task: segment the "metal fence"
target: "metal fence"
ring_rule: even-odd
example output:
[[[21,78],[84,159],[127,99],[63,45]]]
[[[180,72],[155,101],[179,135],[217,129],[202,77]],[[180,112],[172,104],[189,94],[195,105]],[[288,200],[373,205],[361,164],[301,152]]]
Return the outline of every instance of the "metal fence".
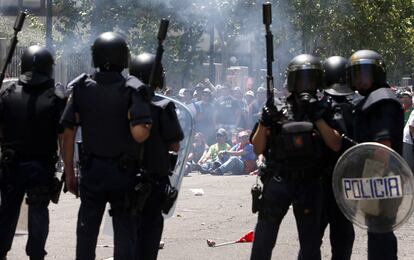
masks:
[[[91,63],[89,55],[77,53],[63,57],[62,57],[55,61],[54,74],[55,72],[55,81],[64,84],[66,84],[76,77],[80,74],[86,72],[90,72],[91,68]],[[6,77],[18,77],[20,74],[20,59],[25,47],[18,46],[9,65],[6,73]],[[1,56],[5,56],[4,54]]]

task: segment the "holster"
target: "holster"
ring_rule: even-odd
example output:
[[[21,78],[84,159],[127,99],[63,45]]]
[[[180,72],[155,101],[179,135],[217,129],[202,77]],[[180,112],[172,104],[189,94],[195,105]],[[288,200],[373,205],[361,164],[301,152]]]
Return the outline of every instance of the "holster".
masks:
[[[261,202],[262,188],[259,184],[254,184],[251,189],[252,201],[252,212],[255,213],[259,211],[261,206]]]
[[[132,191],[126,193],[125,204],[125,210],[132,215],[137,215],[142,212],[145,206],[147,200],[152,190],[152,186],[150,181],[147,177],[145,171],[141,169],[135,177],[134,184]]]
[[[51,199],[50,199],[54,204],[58,204],[60,196],[64,183],[65,178],[65,174],[63,174],[60,180],[56,175],[54,178],[53,178],[51,190]]]
[[[165,188],[165,200],[163,206],[162,211],[164,214],[168,214],[168,213],[173,206],[178,196],[178,190],[170,184],[168,183]]]

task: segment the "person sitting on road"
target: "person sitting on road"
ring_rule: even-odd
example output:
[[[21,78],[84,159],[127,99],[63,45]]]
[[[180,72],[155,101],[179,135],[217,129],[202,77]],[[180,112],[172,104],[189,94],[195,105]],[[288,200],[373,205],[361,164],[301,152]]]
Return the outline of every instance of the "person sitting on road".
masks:
[[[217,131],[216,137],[217,143],[214,144],[210,146],[209,150],[205,153],[199,161],[198,163],[201,167],[200,172],[204,174],[209,173],[220,166],[223,163],[228,160],[228,156],[219,156],[220,152],[230,150],[231,146],[227,143],[227,133],[225,129],[221,128]]]
[[[246,131],[241,131],[238,135],[239,143],[234,146],[228,151],[223,151],[219,152],[219,156],[230,156],[230,158],[226,161],[219,167],[213,171],[213,174],[220,175],[227,175],[228,172],[232,175],[237,175],[248,174],[256,169],[256,156],[253,150],[253,146],[249,141],[249,133]]]
[[[188,157],[185,171],[187,176],[190,172],[195,171],[200,171],[200,166],[198,162],[201,158],[208,150],[209,148],[205,141],[204,135],[200,132],[197,132],[194,137],[194,141],[190,149],[191,149]]]

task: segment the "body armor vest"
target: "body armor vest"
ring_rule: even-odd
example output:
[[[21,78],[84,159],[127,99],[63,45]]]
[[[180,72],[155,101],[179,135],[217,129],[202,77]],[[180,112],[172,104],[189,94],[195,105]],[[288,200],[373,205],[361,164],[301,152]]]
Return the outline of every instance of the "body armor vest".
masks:
[[[324,143],[312,122],[308,121],[301,111],[297,110],[294,111],[291,102],[286,102],[286,104],[281,110],[284,118],[278,122],[278,127],[273,127],[270,139],[268,143],[268,152],[266,158],[270,160],[270,164],[276,165],[277,170],[281,171],[283,174],[302,173],[313,175],[321,163],[321,159],[323,154]]]
[[[282,169],[289,171],[305,170],[313,168],[320,162],[318,161],[321,157],[322,151],[320,138],[317,132],[315,131],[312,123],[307,121],[289,121],[281,124],[279,129],[273,138],[270,152],[271,158],[274,162],[282,166]]]
[[[119,157],[125,154],[134,154],[136,150],[136,144],[130,132],[130,126],[128,116],[129,109],[131,105],[131,94],[134,89],[126,86],[126,81],[119,73],[111,75],[100,75],[113,79],[111,81],[101,82],[96,81],[88,77],[79,80],[82,81],[74,85],[73,99],[75,112],[78,112],[80,117],[80,124],[82,128],[83,143],[86,152],[96,156],[109,157]]]
[[[54,93],[53,82],[49,82],[43,86],[36,86],[36,88],[29,86],[23,86],[16,84],[12,85],[1,94],[2,105],[1,126],[1,132],[2,136],[1,145],[3,149],[13,149],[18,155],[26,157],[51,157],[56,156],[57,150],[57,141],[59,129],[60,109],[63,109],[63,100],[59,99]]]

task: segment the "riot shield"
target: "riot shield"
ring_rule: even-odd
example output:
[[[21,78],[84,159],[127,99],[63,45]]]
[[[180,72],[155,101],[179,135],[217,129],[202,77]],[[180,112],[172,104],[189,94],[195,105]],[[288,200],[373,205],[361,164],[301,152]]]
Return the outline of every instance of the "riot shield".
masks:
[[[396,152],[387,146],[377,143],[372,143],[368,142],[359,144],[348,149],[339,159],[334,170],[332,183],[334,193],[338,206],[346,217],[353,223],[362,228],[374,233],[382,233],[391,231],[396,229],[405,223],[411,215],[414,207],[413,194],[414,181],[412,172],[403,158]]]
[[[182,182],[184,176],[184,172],[191,146],[192,146],[194,135],[194,125],[195,121],[190,111],[186,105],[176,100],[169,97],[158,94],[155,95],[166,99],[174,103],[176,107],[176,112],[182,129],[184,133],[184,139],[180,143],[180,148],[178,152],[177,158],[177,162],[175,166],[171,176],[169,177],[171,185],[176,191],[178,195]],[[167,214],[163,214],[164,218],[168,218],[171,217],[175,210],[176,202],[178,200],[175,200],[174,204]]]

